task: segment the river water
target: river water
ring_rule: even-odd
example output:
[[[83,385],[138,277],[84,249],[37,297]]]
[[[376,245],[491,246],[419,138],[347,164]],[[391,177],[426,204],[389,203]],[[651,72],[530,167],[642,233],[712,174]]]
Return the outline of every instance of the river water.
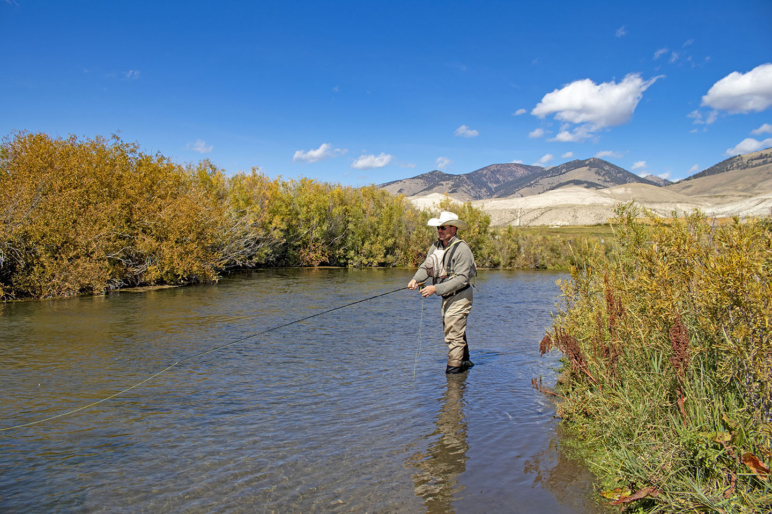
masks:
[[[417,292],[405,290],[295,324],[185,362],[137,388],[83,411],[37,425],[0,432],[0,512],[542,512],[559,513],[594,512],[592,476],[561,453],[554,402],[531,388],[530,378],[542,376],[547,384],[554,384],[557,356],[538,356],[538,346],[560,290],[554,282],[562,275],[545,272],[481,271],[467,328],[474,368],[462,375],[444,375],[446,357],[437,298],[421,300]],[[137,383],[180,359],[293,320],[406,285],[413,273],[406,270],[278,269],[225,277],[219,284],[53,301],[0,304],[0,429],[26,423],[81,407]]]

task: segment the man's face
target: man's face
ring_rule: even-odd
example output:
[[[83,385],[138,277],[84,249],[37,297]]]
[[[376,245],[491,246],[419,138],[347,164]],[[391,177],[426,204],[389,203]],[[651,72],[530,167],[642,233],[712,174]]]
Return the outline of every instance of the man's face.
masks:
[[[445,225],[438,227],[438,233],[440,241],[443,243],[443,246],[447,245],[450,240],[455,236],[457,231],[457,227],[448,225]]]

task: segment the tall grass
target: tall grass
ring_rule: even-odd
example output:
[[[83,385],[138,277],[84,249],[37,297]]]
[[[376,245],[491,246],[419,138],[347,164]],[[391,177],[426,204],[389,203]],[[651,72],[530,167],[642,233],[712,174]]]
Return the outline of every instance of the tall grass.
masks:
[[[718,226],[699,213],[667,221],[654,219],[646,225],[638,221],[639,209],[633,204],[619,206],[615,225],[619,243],[609,255],[590,247],[583,248],[584,259],[572,272],[572,279],[562,284],[563,298],[552,327],[541,343],[542,353],[555,347],[565,355],[557,388],[563,398],[557,411],[575,436],[570,443],[604,482],[604,495],[616,504],[635,512],[769,512],[772,508],[772,488],[769,475],[772,448],[772,224],[768,218]]]

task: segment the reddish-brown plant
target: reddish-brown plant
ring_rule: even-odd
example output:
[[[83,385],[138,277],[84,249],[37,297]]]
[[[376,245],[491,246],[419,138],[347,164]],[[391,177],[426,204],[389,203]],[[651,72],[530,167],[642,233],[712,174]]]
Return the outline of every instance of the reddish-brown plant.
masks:
[[[584,373],[593,383],[597,384],[596,380],[589,371],[587,364],[576,339],[563,329],[558,328],[555,333],[556,339],[555,344],[569,359],[572,370]]]
[[[549,334],[545,334],[539,345],[540,355],[544,355],[550,351],[554,345],[552,340]]]

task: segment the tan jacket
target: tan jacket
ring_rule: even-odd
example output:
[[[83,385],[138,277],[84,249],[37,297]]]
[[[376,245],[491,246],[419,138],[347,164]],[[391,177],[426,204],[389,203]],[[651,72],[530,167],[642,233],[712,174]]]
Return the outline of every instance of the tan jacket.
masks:
[[[439,282],[435,281],[435,290],[437,295],[442,296],[448,296],[470,285],[472,269],[474,261],[473,255],[468,245],[463,241],[454,236],[449,242],[447,247],[448,249],[445,256],[445,266],[449,271],[449,277]],[[429,278],[425,268],[425,262],[421,264],[413,279],[419,282],[423,282]],[[438,240],[429,249],[427,256],[432,255],[437,248],[443,244]],[[447,261],[447,255],[452,252],[453,253],[451,261]],[[450,249],[457,242],[455,250]]]

